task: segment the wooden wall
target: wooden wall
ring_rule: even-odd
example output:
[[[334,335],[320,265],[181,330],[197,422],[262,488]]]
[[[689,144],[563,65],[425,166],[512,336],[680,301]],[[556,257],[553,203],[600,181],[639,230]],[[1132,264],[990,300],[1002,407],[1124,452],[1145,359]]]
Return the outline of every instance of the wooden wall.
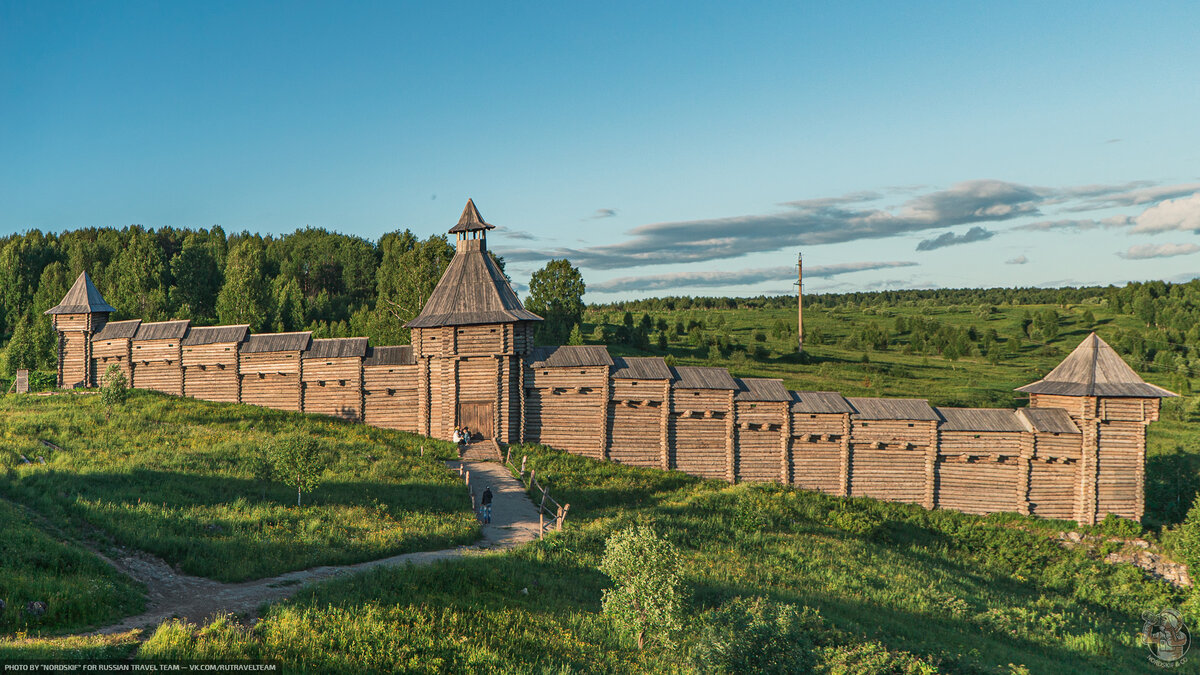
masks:
[[[419,387],[420,379],[419,366],[415,365],[363,365],[364,422],[374,426],[418,433]]]
[[[932,448],[936,448],[936,423],[931,421],[875,420],[863,420],[851,419],[849,496],[863,496],[886,500],[926,504],[932,500],[934,467],[930,456]]]
[[[183,394],[190,397],[206,400],[235,403],[240,401],[239,354],[239,343],[229,342],[182,347],[181,361],[183,368]]]
[[[757,482],[781,482],[785,480],[788,461],[789,435],[784,428],[790,423],[788,402],[754,402],[736,401],[735,406],[735,476],[737,480]]]
[[[1018,510],[1018,503],[1024,501],[1024,492],[1021,488],[1022,454],[1027,433],[1017,432],[959,431],[940,431],[937,464],[936,506],[977,514]]]
[[[493,405],[495,439],[540,443],[601,460],[680,471],[726,481],[775,481],[838,495],[864,496],[983,514],[1006,510],[1091,523],[1110,513],[1137,519],[1144,513],[1145,426],[1159,417],[1159,399],[1076,397],[1031,394],[1031,407],[1065,409],[1082,434],[1034,431],[939,431],[936,420],[857,419],[853,414],[794,412],[787,402],[735,401],[734,390],[682,388],[668,380],[612,379],[609,366],[529,367],[522,357],[532,348],[531,331],[524,325],[444,327],[413,330],[413,365],[365,365],[362,357],[302,359],[299,351],[240,353],[236,342],[183,347],[180,340],[88,340],[97,328],[88,315],[57,315],[61,383],[86,383],[90,372],[101,373],[113,361],[122,365],[133,386],[216,401],[241,402],[285,410],[300,410],[446,438],[459,420],[460,404]]]
[[[734,481],[732,461],[734,437],[734,392],[730,390],[677,388],[672,391],[671,400],[669,438],[671,467],[698,476]]]
[[[132,381],[134,387],[154,390],[173,395],[183,395],[183,371],[181,367],[181,341],[177,338],[155,340],[132,340]]]
[[[270,352],[242,353],[239,357],[239,372],[241,379],[241,399],[243,403],[283,410],[299,411],[301,406],[301,362],[299,350],[285,352]]]
[[[607,366],[525,368],[525,438],[527,442],[544,444],[600,460],[605,449],[601,442],[606,428],[607,387],[609,370]]]
[[[848,474],[849,414],[792,412],[790,472],[790,482],[797,487],[839,495],[845,495],[845,480]]]
[[[342,357],[338,358],[312,358],[302,359],[302,400],[300,408],[303,412],[322,414],[349,420],[361,420],[363,407],[362,357]]]
[[[670,385],[668,380],[612,379],[606,421],[607,426],[608,458],[615,462],[635,466],[669,468],[669,457],[664,451],[669,440],[669,415]]]
[[[127,384],[132,382],[132,372],[130,359],[131,351],[131,338],[115,338],[101,341],[93,341],[91,348],[92,352],[92,361],[93,385],[100,385],[99,381],[104,375],[110,365],[117,364],[126,379]]]

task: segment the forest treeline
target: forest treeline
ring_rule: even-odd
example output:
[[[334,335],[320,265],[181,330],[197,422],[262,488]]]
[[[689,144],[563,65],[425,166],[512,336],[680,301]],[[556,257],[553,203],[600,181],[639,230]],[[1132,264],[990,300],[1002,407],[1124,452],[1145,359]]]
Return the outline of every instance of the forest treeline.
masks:
[[[407,230],[386,233],[377,242],[310,227],[286,235],[227,234],[219,225],[209,229],[129,228],[87,228],[49,235],[36,230],[0,238],[0,340],[7,341],[5,370],[27,367],[52,371],[55,363],[55,335],[44,310],[56,304],[81,272],[88,271],[106,300],[118,309],[113,319],[140,318],[146,321],[186,318],[199,325],[248,323],[255,332],[312,330],[316,337],[369,336],[374,344],[406,344],[409,337],[403,324],[417,315],[452,257],[455,249],[444,234],[421,238]],[[977,307],[982,319],[999,306],[1044,305],[1022,321],[1024,337],[1046,337],[1058,329],[1051,306],[1104,306],[1111,312],[1136,316],[1149,330],[1119,332],[1109,341],[1132,360],[1188,376],[1200,372],[1200,279],[1178,285],[1159,281],[1104,287],[949,289],[913,290],[806,295],[806,307],[829,310],[957,305]],[[694,343],[706,342],[695,326],[640,317],[635,322],[629,314],[726,309],[782,309],[795,307],[794,296],[722,297],[668,297],[588,305],[588,311],[628,316],[608,329],[601,320],[588,341],[602,338],[648,351],[685,336]],[[905,348],[952,357],[986,356],[1017,349],[1022,335],[1003,337],[981,326],[978,330],[903,319],[898,322],[867,322],[845,339],[847,348],[886,349],[904,344]],[[525,305],[548,319],[538,338],[543,344],[580,343],[585,284],[578,270],[565,261],[552,261],[534,275]],[[771,326],[772,334],[790,331],[789,326]],[[807,336],[814,345],[823,342],[820,333]]]

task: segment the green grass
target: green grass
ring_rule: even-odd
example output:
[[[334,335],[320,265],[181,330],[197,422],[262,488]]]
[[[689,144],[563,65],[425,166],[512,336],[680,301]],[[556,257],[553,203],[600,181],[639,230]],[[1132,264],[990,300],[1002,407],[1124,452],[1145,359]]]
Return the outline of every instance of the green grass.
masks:
[[[0,635],[21,632],[34,633],[49,630],[77,629],[112,621],[141,610],[143,605],[141,588],[80,546],[52,535],[33,517],[22,509],[0,500],[0,598],[7,607],[0,612]],[[36,618],[25,611],[27,604],[36,601],[46,602],[47,610]]]
[[[0,464],[7,467],[0,479],[0,494],[30,506],[59,527],[158,555],[187,573],[225,581],[259,578],[318,565],[352,563],[410,551],[438,549],[475,541],[479,531],[460,481],[441,464],[454,453],[449,444],[330,419],[242,406],[192,401],[137,391],[128,403],[106,423],[98,396],[68,395],[51,397],[9,396],[0,398]],[[324,441],[331,456],[320,486],[297,508],[295,490],[283,484],[254,479],[254,464],[265,444],[282,431],[301,431]],[[42,446],[40,439],[56,444],[61,451]],[[34,461],[27,465],[18,458],[22,454]]]
[[[811,665],[817,672],[1008,673],[1012,663],[1036,673],[1144,672],[1145,653],[1137,643],[1143,609],[1185,603],[1185,596],[1163,582],[1151,581],[1133,567],[1108,565],[1077,549],[1063,549],[1048,536],[1054,524],[1007,514],[986,518],[863,499],[844,499],[772,485],[728,485],[680,474],[606,464],[541,447],[517,448],[571,510],[566,531],[514,552],[428,566],[383,569],[318,585],[270,609],[258,624],[246,629],[224,621],[208,628],[165,623],[139,651],[138,658],[279,658],[294,672],[414,671],[419,672],[659,672],[688,671],[706,617],[733,598],[758,596],[815,610],[820,619],[811,627]],[[596,570],[608,535],[636,522],[650,522],[680,549],[690,596],[689,624],[676,651],[652,650],[642,653],[619,638],[601,611],[600,598],[609,580]]]

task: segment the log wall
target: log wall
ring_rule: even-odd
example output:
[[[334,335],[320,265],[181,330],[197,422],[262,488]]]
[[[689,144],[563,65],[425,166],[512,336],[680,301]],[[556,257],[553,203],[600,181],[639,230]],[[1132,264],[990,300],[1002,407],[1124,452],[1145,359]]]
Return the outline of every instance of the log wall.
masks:
[[[183,370],[181,366],[181,347],[180,340],[175,338],[158,340],[133,340],[131,361],[132,365],[132,385],[138,388],[155,390],[166,394],[183,395]]]
[[[415,433],[419,431],[418,419],[420,374],[418,365],[363,365],[364,422],[373,426],[402,430]]]
[[[181,362],[183,369],[183,395],[199,399],[233,403],[240,402],[239,358],[238,343],[213,343],[204,345],[186,346],[182,347]]]
[[[733,441],[734,407],[734,392],[728,390],[675,388],[672,392],[670,414],[669,442],[671,467],[697,476],[730,480],[730,461],[728,450]]]
[[[243,403],[283,410],[297,411],[301,410],[301,362],[299,350],[286,352],[262,352],[241,354],[239,360],[239,372],[241,379],[241,399]]]
[[[330,415],[384,427],[448,438],[464,402],[492,406],[494,436],[498,441],[540,443],[601,460],[680,471],[726,481],[775,481],[838,495],[864,496],[983,514],[1006,510],[1091,523],[1111,513],[1137,519],[1144,513],[1145,426],[1159,418],[1159,399],[1074,397],[1032,394],[1031,407],[1063,408],[1082,433],[939,431],[935,421],[853,419],[851,413],[794,413],[786,402],[735,401],[733,390],[677,388],[668,380],[612,379],[608,366],[530,368],[522,358],[532,347],[532,332],[523,324],[429,328],[413,330],[414,365],[364,365],[361,357],[301,359],[301,352],[241,353],[234,342],[182,348],[180,340],[89,340],[104,322],[85,315],[58,315],[60,378],[67,385],[88,383],[112,363],[119,363],[134,386],[215,401],[237,402]]]
[[[669,405],[669,380],[613,379],[610,386],[610,400],[608,404],[606,418],[608,446],[608,458],[614,462],[636,466],[662,467],[662,438],[667,432],[666,423],[669,418],[663,414]]]
[[[847,428],[849,424],[849,414],[817,414],[792,412],[790,471],[790,482],[797,487],[835,494],[843,494],[844,482],[843,448],[848,442]]]
[[[322,414],[349,420],[361,420],[363,406],[362,357],[344,357],[340,358],[311,358],[302,360],[302,399],[301,408],[303,412]]]

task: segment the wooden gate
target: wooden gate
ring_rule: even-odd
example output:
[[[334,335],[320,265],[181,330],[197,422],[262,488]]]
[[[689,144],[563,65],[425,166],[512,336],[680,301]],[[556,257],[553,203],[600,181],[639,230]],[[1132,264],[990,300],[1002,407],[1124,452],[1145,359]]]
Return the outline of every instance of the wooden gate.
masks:
[[[472,440],[487,439],[493,438],[494,409],[494,402],[460,402],[458,408],[458,424],[466,426],[471,432]]]

